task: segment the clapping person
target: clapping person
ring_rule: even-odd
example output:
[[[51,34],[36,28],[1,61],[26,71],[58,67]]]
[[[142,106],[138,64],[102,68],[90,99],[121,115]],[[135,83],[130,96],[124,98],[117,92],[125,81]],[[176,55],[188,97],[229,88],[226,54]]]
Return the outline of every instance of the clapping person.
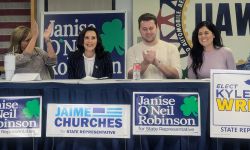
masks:
[[[45,28],[44,35],[44,40],[46,44],[47,52],[43,50],[40,48],[36,47],[36,42],[38,38],[39,34],[38,28],[38,24],[34,21],[31,26],[31,29],[27,27],[24,26],[20,26],[16,27],[12,33],[11,38],[9,50],[11,52],[14,50],[15,55],[16,59],[16,68],[15,73],[39,73],[41,78],[41,79],[46,80],[51,79],[51,75],[49,71],[50,67],[56,65],[57,61],[57,56],[54,50],[50,40],[50,35],[52,31],[52,25],[50,24],[46,30]]]
[[[140,73],[142,79],[176,79],[181,78],[182,73],[181,72],[180,58],[180,54],[176,46],[170,43],[168,43],[157,38],[157,32],[158,28],[157,19],[155,15],[149,13],[145,13],[140,16],[138,20],[140,34],[141,34],[142,41],[134,45],[128,49],[127,53],[126,62],[126,66],[127,76],[130,80],[133,76],[133,63],[141,63],[141,69]]]

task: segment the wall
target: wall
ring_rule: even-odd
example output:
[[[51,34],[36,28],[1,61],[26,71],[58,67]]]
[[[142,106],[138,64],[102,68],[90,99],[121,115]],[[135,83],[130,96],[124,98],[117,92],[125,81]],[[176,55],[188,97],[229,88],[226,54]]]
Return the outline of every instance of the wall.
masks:
[[[112,0],[90,0],[92,1],[86,0],[48,0],[48,10],[51,11],[81,11],[98,10],[96,11],[103,10],[112,10]],[[127,37],[128,41],[127,45],[129,48],[132,44],[132,0],[116,0],[115,4],[116,10],[127,10],[127,19],[128,17],[127,24]],[[41,12],[45,11],[44,10],[44,0],[37,0],[37,20],[39,24],[41,24],[40,19],[41,21]]]
[[[112,0],[48,0],[48,11],[80,11],[97,10],[112,10]]]
[[[132,37],[133,28],[132,13],[133,13],[132,10],[132,0],[116,0],[116,10],[127,10],[127,42],[128,42],[127,44],[128,48],[132,45],[133,35]]]

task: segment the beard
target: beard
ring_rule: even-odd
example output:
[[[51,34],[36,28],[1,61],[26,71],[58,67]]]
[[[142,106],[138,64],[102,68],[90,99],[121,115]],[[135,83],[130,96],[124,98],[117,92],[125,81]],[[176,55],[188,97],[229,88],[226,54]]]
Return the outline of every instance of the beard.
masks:
[[[142,37],[143,41],[145,41],[147,43],[151,43],[155,41],[156,37],[156,35],[148,37]]]

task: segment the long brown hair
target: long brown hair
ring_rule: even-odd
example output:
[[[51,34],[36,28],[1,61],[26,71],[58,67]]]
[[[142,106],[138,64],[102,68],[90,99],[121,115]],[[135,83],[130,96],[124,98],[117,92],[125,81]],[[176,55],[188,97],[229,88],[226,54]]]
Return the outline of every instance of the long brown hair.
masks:
[[[14,52],[17,53],[22,53],[21,46],[21,42],[26,39],[30,32],[30,28],[23,26],[20,26],[16,27],[13,31],[11,36],[10,43],[9,52],[12,52],[14,48]]]

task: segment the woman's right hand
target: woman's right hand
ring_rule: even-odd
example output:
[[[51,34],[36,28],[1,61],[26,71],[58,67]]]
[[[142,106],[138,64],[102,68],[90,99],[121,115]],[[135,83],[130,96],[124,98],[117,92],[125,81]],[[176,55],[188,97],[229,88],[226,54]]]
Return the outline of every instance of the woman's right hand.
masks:
[[[28,44],[23,52],[25,53],[32,54],[36,44],[36,42],[38,38],[39,34],[38,25],[36,21],[34,20],[31,24],[31,28],[30,35],[31,33],[31,38]]]
[[[31,33],[32,37],[37,39],[39,35],[39,31],[37,22],[36,21],[35,19],[32,23],[31,28]]]
[[[50,40],[50,35],[52,31],[52,24],[50,23],[48,27],[47,26],[47,30],[46,28],[43,35],[44,35],[44,37],[45,42],[46,42]]]

